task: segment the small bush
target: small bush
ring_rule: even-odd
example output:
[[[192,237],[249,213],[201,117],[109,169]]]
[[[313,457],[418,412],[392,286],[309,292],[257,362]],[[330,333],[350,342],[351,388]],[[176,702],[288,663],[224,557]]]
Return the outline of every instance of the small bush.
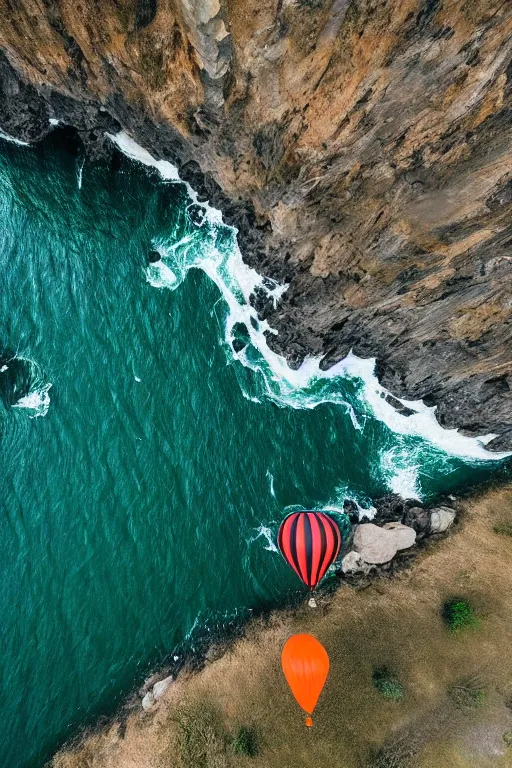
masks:
[[[494,526],[493,529],[496,534],[507,536],[512,536],[512,520],[504,520]]]
[[[376,689],[381,693],[383,697],[389,700],[397,701],[403,698],[404,692],[403,687],[397,677],[391,673],[387,668],[380,668],[375,670],[372,676],[372,682]]]
[[[477,709],[481,707],[486,703],[487,695],[485,689],[480,684],[477,678],[468,678],[468,679],[460,681],[454,685],[448,690],[448,694],[457,708],[463,711],[468,711]]]
[[[442,614],[444,620],[449,629],[454,632],[458,631],[464,628],[477,625],[478,621],[475,615],[474,609],[468,601],[461,598],[455,598],[445,603],[443,607]]]
[[[403,741],[394,744],[386,746],[379,750],[373,757],[368,764],[368,768],[412,768],[414,755],[416,750],[405,742]]]
[[[241,726],[232,741],[232,748],[236,754],[254,757],[258,752],[256,736],[255,731],[245,726]]]
[[[512,731],[508,731],[503,734],[503,739],[507,747],[512,747]]]
[[[185,768],[228,768],[229,764],[226,752],[228,742],[220,714],[206,705],[187,708],[182,708],[177,714],[176,721],[179,727],[178,742],[181,764]]]

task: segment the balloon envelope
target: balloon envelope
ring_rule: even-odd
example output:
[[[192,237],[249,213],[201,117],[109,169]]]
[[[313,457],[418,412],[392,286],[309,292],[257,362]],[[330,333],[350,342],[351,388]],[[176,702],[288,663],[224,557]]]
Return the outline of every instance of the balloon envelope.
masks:
[[[280,527],[278,535],[278,546],[284,558],[302,580],[310,589],[314,589],[325,573],[328,567],[333,563],[337,556],[341,545],[341,535],[338,527],[328,515],[322,512],[310,511],[301,511],[292,513],[286,517]]]
[[[329,670],[329,658],[325,649],[317,639],[308,634],[298,634],[289,638],[282,651],[282,668],[287,681],[298,704],[311,716],[325,683]],[[305,724],[312,725],[309,717]]]

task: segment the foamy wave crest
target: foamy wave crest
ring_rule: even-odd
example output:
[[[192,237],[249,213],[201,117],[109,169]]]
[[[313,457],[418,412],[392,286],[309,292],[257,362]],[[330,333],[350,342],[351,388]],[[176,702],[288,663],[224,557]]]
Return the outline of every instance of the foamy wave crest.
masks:
[[[411,463],[411,458],[406,451],[401,451],[397,448],[392,448],[382,454],[381,461],[381,467],[384,473],[387,477],[388,486],[393,493],[398,493],[405,498],[421,498],[419,483],[419,475],[420,465]]]
[[[5,409],[15,408],[28,410],[31,418],[46,415],[50,404],[49,391],[52,385],[46,381],[45,377],[39,365],[35,361],[9,350],[0,350],[0,401]]]
[[[262,536],[264,537],[267,542],[267,544],[264,549],[271,552],[278,552],[274,539],[274,535],[270,527],[263,525],[256,529],[256,536],[248,542],[251,543]]]
[[[50,406],[50,400],[49,391],[52,385],[51,383],[48,383],[38,389],[36,389],[25,396],[19,399],[13,408],[19,408],[31,411],[30,418],[42,417],[46,415]]]
[[[0,138],[2,139],[21,146],[27,146],[25,147],[31,146],[29,143],[16,138],[11,136],[0,129]]]
[[[16,354],[16,360],[22,361],[28,365],[30,376],[29,390],[16,401],[12,406],[14,408],[28,410],[30,418],[44,417],[48,412],[50,405],[50,397],[49,392],[52,386],[51,382],[46,382],[41,368],[36,362],[28,358]]]
[[[411,401],[395,398],[413,413],[406,415],[398,412],[386,399],[388,392],[379,382],[375,374],[375,359],[361,359],[351,353],[344,359],[326,371],[320,369],[320,358],[307,358],[298,370],[291,369],[285,359],[269,348],[265,334],[276,334],[266,321],[260,321],[250,302],[251,293],[264,292],[277,304],[287,287],[261,275],[244,263],[236,239],[236,230],[223,223],[221,213],[206,203],[200,203],[194,190],[186,184],[191,200],[205,213],[196,222],[196,230],[177,242],[160,238],[152,244],[162,258],[148,267],[147,278],[154,287],[175,289],[183,280],[189,269],[198,268],[204,271],[220,289],[228,308],[225,324],[225,338],[233,358],[262,376],[266,396],[279,405],[297,408],[313,408],[324,402],[343,406],[356,430],[363,430],[366,418],[375,417],[396,434],[404,437],[403,450],[384,451],[381,457],[381,468],[391,490],[409,497],[419,497],[418,470],[428,451],[425,446],[412,449],[406,438],[419,437],[446,454],[477,462],[500,460],[512,454],[486,451],[485,445],[496,436],[491,434],[468,438],[455,430],[444,429],[435,418],[435,407],[429,407],[421,401]],[[121,151],[134,160],[157,169],[166,182],[181,183],[177,169],[167,161],[156,160],[125,133],[109,137]],[[357,394],[357,414],[343,391],[343,379],[346,387],[349,378]],[[240,327],[247,339],[241,349],[235,344]]]

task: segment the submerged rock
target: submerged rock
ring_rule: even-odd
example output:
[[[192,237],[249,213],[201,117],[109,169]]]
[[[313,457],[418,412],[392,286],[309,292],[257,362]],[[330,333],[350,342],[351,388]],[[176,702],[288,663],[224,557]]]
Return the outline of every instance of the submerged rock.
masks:
[[[454,522],[456,515],[455,511],[453,509],[446,507],[440,507],[432,510],[430,516],[430,533],[441,533],[447,530]]]
[[[396,555],[397,551],[411,547],[414,543],[416,538],[416,532],[411,528],[398,523],[391,523],[381,528],[373,523],[368,523],[357,526],[353,541],[354,547],[365,563],[376,564],[383,564],[389,562]]]

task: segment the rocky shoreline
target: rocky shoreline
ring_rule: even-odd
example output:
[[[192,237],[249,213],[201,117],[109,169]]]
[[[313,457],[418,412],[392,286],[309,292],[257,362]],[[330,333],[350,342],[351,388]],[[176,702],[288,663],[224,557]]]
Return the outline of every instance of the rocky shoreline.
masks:
[[[510,663],[503,650],[510,642],[510,545],[512,490],[510,485],[474,496],[449,499],[454,537],[441,532],[426,536],[415,545],[422,551],[418,558],[395,557],[390,563],[376,566],[372,574],[328,579],[316,596],[317,608],[310,608],[304,599],[291,610],[278,610],[239,629],[230,640],[217,637],[178,674],[169,666],[158,669],[115,715],[77,736],[57,753],[50,764],[56,768],[76,768],[93,763],[97,768],[156,768],[170,764],[186,768],[196,768],[201,764],[230,768],[247,764],[247,756],[232,749],[241,728],[254,735],[251,766],[293,768],[299,759],[304,768],[315,768],[336,758],[349,768],[377,768],[385,755],[404,768],[411,760],[421,768],[444,768],[448,764],[487,765],[499,768],[509,764],[508,735],[512,727]],[[315,711],[313,739],[282,677],[279,654],[292,633],[312,632],[328,650],[332,666],[327,687]],[[470,607],[472,623],[456,631],[446,624],[444,607],[455,599]],[[377,671],[398,684],[398,695],[387,698],[375,682]],[[461,710],[460,689],[477,690],[480,706]],[[389,524],[389,511],[398,516],[397,500],[388,498],[386,517],[377,518],[379,531]],[[410,514],[417,502],[400,502],[403,513],[425,525],[425,515]],[[427,516],[437,522],[441,519],[429,508]]]
[[[193,639],[191,647],[170,654],[168,659],[152,671],[124,702],[112,717],[100,720],[94,729],[102,729],[109,720],[122,722],[131,714],[140,711],[151,712],[180,676],[197,673],[207,665],[221,658],[238,641],[245,636],[247,629],[255,619],[265,625],[271,622],[275,610],[296,610],[307,601],[312,609],[320,606],[325,610],[338,588],[344,584],[356,590],[366,589],[381,579],[390,579],[412,566],[418,555],[458,528],[460,509],[460,502],[452,496],[433,506],[424,506],[416,499],[404,499],[396,494],[390,494],[374,501],[375,516],[370,521],[367,517],[360,518],[360,510],[355,502],[346,499],[344,507],[351,524],[350,534],[345,537],[339,557],[327,576],[312,597],[305,596],[302,591],[296,593],[278,609],[251,612],[250,616],[202,632]]]
[[[104,134],[122,128],[156,157],[173,161],[185,179],[237,229],[244,260],[262,273],[290,285],[276,308],[263,295],[252,298],[259,314],[280,332],[268,342],[295,367],[308,355],[320,356],[326,369],[352,350],[360,357],[376,357],[379,380],[396,397],[436,404],[439,423],[472,436],[493,433],[490,449],[512,449],[512,305],[512,225],[512,9],[506,1],[444,3],[440,0],[410,0],[376,4],[372,0],[258,3],[247,0],[233,7],[224,0],[114,3],[98,3],[90,14],[67,1],[40,4],[27,0],[9,6],[0,23],[0,129],[27,143],[42,140],[56,120],[77,130],[92,162],[112,152]]]

